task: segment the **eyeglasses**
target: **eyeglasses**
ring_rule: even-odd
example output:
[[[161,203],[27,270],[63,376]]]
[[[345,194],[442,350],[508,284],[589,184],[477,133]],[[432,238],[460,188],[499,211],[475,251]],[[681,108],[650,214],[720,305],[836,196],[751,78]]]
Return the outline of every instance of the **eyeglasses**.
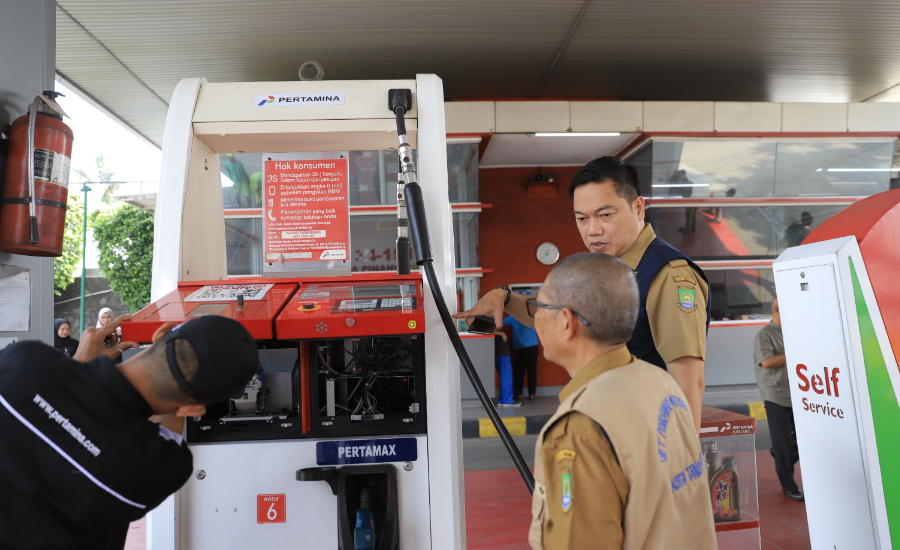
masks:
[[[569,309],[583,324],[585,326],[591,326],[591,323],[584,317],[576,311],[569,307],[543,303],[532,300],[526,300],[526,309],[529,316],[533,318],[535,315],[536,309],[532,308],[543,308],[557,310]]]

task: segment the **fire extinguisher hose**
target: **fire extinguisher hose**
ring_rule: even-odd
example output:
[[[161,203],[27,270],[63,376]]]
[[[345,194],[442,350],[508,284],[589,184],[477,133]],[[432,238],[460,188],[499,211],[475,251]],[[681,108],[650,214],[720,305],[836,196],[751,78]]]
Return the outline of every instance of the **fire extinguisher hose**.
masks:
[[[35,179],[34,155],[35,151],[34,136],[37,112],[37,108],[42,100],[40,96],[36,96],[31,106],[29,114],[28,141],[28,179],[29,195],[28,199],[30,219],[29,240],[30,244],[35,244],[39,242],[38,222],[37,223],[35,197],[36,193],[35,186]]]

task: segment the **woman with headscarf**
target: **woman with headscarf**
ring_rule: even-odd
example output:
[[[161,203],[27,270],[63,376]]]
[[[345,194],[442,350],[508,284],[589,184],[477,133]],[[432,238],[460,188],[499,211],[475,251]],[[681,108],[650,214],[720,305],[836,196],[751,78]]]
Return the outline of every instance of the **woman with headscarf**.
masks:
[[[79,344],[78,340],[70,336],[71,325],[66,319],[56,318],[54,325],[54,346],[59,349],[68,356],[73,357]]]
[[[103,307],[98,314],[98,319],[96,324],[96,328],[101,328],[109,323],[114,319],[114,315],[112,309],[107,307]],[[121,328],[117,328],[116,332],[118,336],[118,340],[121,341]]]

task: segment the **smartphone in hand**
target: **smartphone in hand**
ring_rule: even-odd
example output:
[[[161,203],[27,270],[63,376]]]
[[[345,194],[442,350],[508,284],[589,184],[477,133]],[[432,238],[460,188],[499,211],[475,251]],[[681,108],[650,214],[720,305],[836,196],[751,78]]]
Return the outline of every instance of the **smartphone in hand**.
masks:
[[[496,327],[493,317],[486,315],[477,315],[468,328],[468,332],[476,334],[493,334]]]

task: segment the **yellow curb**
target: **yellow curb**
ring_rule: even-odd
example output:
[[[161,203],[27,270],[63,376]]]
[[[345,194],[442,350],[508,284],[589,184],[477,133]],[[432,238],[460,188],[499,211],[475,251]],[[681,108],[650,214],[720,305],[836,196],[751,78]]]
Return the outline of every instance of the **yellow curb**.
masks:
[[[515,416],[513,417],[500,417],[503,423],[512,436],[526,435],[527,429],[525,416]],[[500,437],[490,418],[479,418],[479,437],[483,438],[488,437]]]
[[[767,420],[767,416],[763,401],[758,402],[752,402],[748,403],[749,409],[749,415],[754,418],[758,421]]]

